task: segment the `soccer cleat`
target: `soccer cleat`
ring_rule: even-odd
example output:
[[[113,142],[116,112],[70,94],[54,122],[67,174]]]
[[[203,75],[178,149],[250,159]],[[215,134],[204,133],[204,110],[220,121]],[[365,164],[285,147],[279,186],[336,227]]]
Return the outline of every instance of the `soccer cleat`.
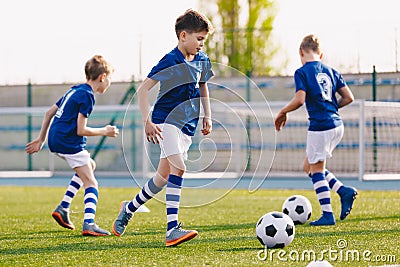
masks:
[[[334,215],[331,213],[323,213],[321,217],[317,220],[310,222],[310,225],[313,226],[320,226],[335,225],[336,222],[335,221]]]
[[[343,187],[338,190],[338,193],[340,197],[341,205],[341,210],[340,219],[343,220],[349,215],[352,209],[354,201],[355,200],[358,193],[356,189],[352,187],[343,186]]]
[[[83,224],[82,235],[85,236],[105,236],[112,235],[107,230],[101,229],[98,225],[94,224],[89,224],[85,222]]]
[[[68,229],[74,230],[75,228],[74,224],[70,221],[69,215],[69,211],[67,211],[60,205],[59,204],[53,212],[52,211],[52,216],[60,226],[61,226]]]
[[[117,218],[114,222],[112,226],[112,232],[117,236],[122,236],[124,233],[127,226],[133,215],[133,213],[130,213],[126,212],[126,205],[130,202],[128,201],[123,201],[122,203],[121,201],[119,213]]]
[[[179,225],[172,229],[172,231],[166,237],[166,245],[167,247],[172,246],[176,246],[184,242],[188,241],[192,239],[198,235],[198,232],[195,230],[185,230],[181,228],[181,223],[179,223]]]

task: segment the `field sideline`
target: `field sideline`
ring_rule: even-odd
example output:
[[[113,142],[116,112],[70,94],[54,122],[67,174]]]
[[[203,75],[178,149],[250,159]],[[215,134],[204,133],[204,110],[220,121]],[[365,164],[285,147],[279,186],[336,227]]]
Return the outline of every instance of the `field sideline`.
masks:
[[[146,205],[152,212],[136,214],[129,226],[125,235],[121,237],[84,237],[80,234],[83,217],[82,191],[78,194],[71,207],[74,212],[71,217],[77,228],[74,232],[57,226],[51,217],[51,212],[59,202],[65,191],[65,187],[39,187],[1,186],[0,191],[0,266],[179,266],[306,266],[312,251],[318,257],[322,256],[334,266],[376,266],[400,264],[400,195],[398,191],[361,191],[351,215],[344,221],[339,221],[335,227],[311,227],[307,225],[297,226],[294,242],[283,250],[264,251],[255,236],[255,224],[260,217],[267,212],[280,209],[284,200],[290,195],[299,194],[306,196],[311,202],[314,210],[311,219],[319,218],[320,212],[315,195],[312,190],[259,190],[251,195],[247,190],[235,189],[225,196],[226,190],[220,189],[204,189],[188,190],[183,196],[188,207],[192,203],[207,203],[218,195],[222,196],[219,200],[194,208],[181,208],[180,219],[189,228],[197,229],[200,235],[192,240],[177,247],[165,248],[165,205],[159,200],[152,200]],[[132,198],[139,188],[101,188],[96,223],[109,230],[117,214],[120,201]],[[339,213],[340,206],[338,197],[334,195],[332,199],[335,214]],[[321,254],[323,250],[333,255]]]

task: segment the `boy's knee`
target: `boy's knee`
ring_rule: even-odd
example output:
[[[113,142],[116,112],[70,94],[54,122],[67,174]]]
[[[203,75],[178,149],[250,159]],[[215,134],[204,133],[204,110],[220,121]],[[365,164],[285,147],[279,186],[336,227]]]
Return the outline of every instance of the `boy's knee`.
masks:
[[[96,169],[96,162],[92,159],[90,159],[90,164],[93,171]]]
[[[310,171],[310,165],[307,158],[303,161],[303,170],[307,175]]]

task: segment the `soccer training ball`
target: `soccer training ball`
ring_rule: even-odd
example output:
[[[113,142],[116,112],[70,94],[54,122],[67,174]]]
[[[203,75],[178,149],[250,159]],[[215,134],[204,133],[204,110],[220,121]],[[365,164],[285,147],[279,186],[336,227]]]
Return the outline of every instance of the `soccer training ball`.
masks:
[[[293,195],[286,199],[282,207],[282,212],[289,216],[293,221],[295,225],[307,223],[306,222],[310,219],[312,211],[312,207],[310,201],[305,197],[301,195]]]
[[[322,261],[312,261],[305,267],[332,267],[332,266],[328,261],[324,260]]]
[[[257,237],[261,244],[269,248],[282,248],[289,245],[293,241],[295,233],[295,227],[293,222],[291,218],[287,215],[281,212],[274,211],[266,214],[261,217],[257,223],[256,228],[256,233]]]

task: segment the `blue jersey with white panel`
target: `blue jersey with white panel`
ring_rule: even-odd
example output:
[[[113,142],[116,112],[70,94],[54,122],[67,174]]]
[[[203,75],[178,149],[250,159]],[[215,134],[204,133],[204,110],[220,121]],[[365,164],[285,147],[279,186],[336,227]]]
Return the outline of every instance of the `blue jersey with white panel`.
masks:
[[[311,131],[323,131],[335,128],[343,124],[342,120],[338,112],[338,105],[336,95],[337,90],[347,85],[346,84],[341,74],[334,69],[326,65],[319,61],[306,62],[303,66],[296,71],[294,76],[296,91],[302,90],[306,92],[306,100],[305,100],[310,122],[308,130]]]
[[[56,103],[58,109],[49,130],[48,139],[48,144],[50,151],[57,153],[68,154],[75,154],[85,149],[87,136],[77,136],[77,121],[79,112],[86,117],[89,117],[93,109],[95,103],[95,99],[93,91],[90,85],[86,84],[81,84],[71,87]]]
[[[201,51],[196,54],[194,60],[190,61],[186,61],[183,54],[176,46],[172,51],[165,55],[151,71],[147,77],[160,82],[160,90],[152,112],[152,122],[157,124],[162,123],[167,123],[177,126],[184,133],[190,136],[194,136],[199,118],[200,108],[200,94],[199,85],[208,81],[214,75],[211,63],[207,55]]]

